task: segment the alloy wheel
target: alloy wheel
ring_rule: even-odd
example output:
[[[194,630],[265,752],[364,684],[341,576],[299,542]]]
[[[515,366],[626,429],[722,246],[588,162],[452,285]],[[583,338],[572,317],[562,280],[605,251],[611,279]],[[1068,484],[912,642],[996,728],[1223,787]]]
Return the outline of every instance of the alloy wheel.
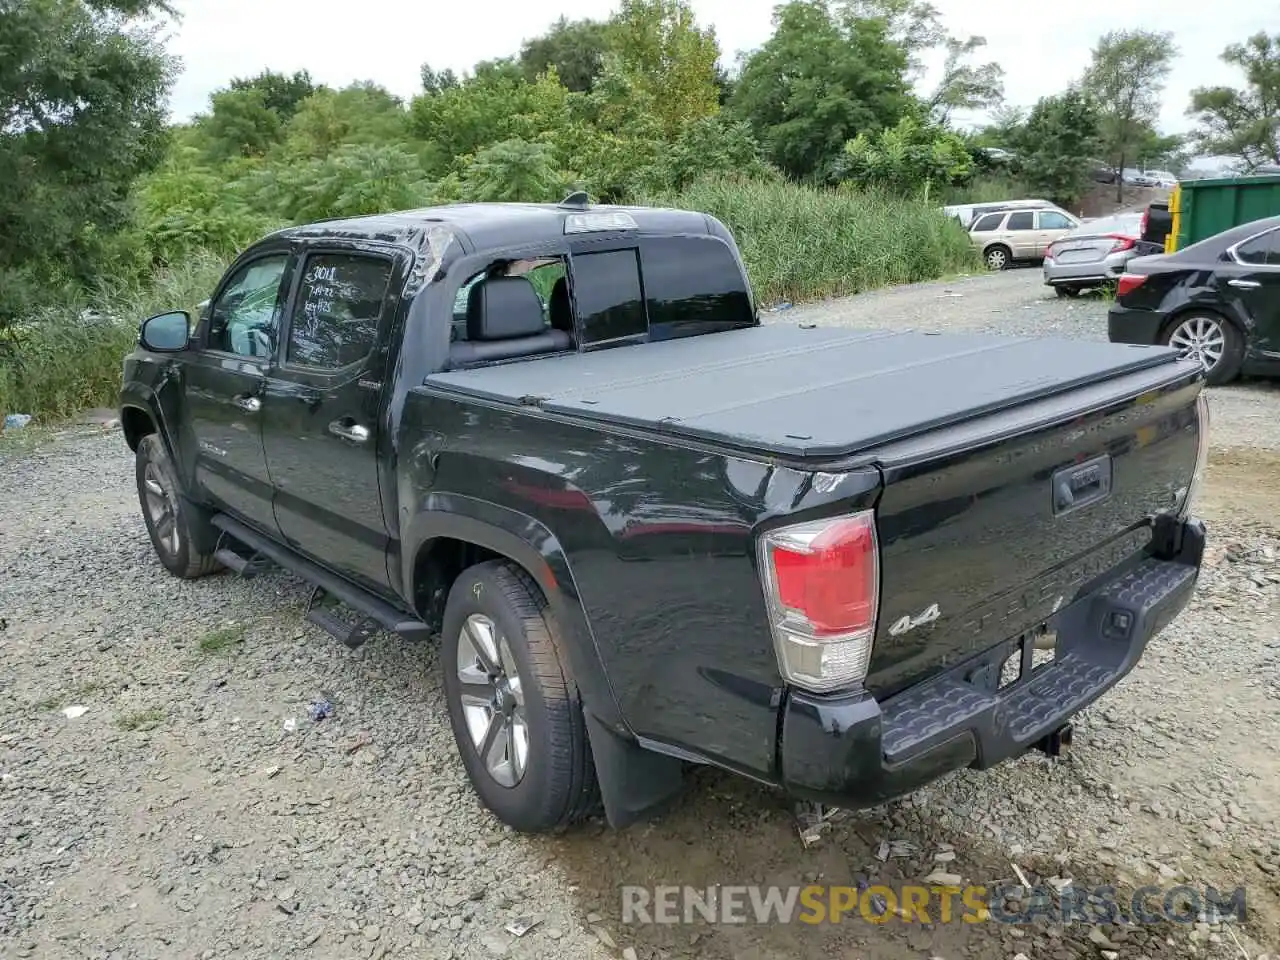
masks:
[[[176,508],[173,497],[161,477],[160,473],[152,463],[147,463],[144,472],[144,496],[147,512],[159,543],[172,555],[177,555],[180,547]]]
[[[494,621],[483,614],[471,614],[463,624],[457,647],[457,673],[460,685],[460,700],[467,731],[489,775],[502,787],[514,787],[522,780],[528,765],[530,740],[521,678],[508,641]]]
[[[999,270],[1003,269],[1007,261],[1007,257],[1003,250],[997,249],[988,252],[986,256],[987,267],[992,270]]]
[[[1168,344],[1179,351],[1180,356],[1198,360],[1206,372],[1213,369],[1221,360],[1225,350],[1226,338],[1220,322],[1209,316],[1195,316],[1185,320],[1176,327],[1169,339]]]

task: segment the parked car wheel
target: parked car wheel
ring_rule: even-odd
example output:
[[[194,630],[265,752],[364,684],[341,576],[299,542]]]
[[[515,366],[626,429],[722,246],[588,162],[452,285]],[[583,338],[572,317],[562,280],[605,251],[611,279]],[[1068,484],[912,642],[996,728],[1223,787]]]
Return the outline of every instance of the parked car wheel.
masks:
[[[207,575],[222,568],[212,555],[198,552],[192,535],[193,525],[206,522],[200,518],[180,495],[180,487],[169,455],[158,434],[148,434],[138,443],[135,459],[135,471],[140,504],[148,533],[157,556],[168,571],[179,578],[192,579]]]
[[[1012,259],[1011,251],[1006,247],[997,245],[987,249],[984,254],[984,260],[988,269],[995,271],[1002,270],[1008,268]]]
[[[1076,298],[1081,294],[1082,288],[1074,286],[1070,286],[1062,284],[1058,284],[1054,287],[1057,298]]]
[[[541,590],[523,570],[508,561],[488,561],[465,570],[451,588],[444,612],[441,658],[449,717],[465,768],[480,799],[500,820],[517,830],[535,832],[565,826],[593,811],[599,796],[580,696],[565,654],[562,638]]]
[[[1178,317],[1168,325],[1162,338],[1164,343],[1178,350],[1182,356],[1199,360],[1205,370],[1207,383],[1214,385],[1226,384],[1237,377],[1243,363],[1245,346],[1243,338],[1235,326],[1218,315],[1210,313],[1192,313]]]

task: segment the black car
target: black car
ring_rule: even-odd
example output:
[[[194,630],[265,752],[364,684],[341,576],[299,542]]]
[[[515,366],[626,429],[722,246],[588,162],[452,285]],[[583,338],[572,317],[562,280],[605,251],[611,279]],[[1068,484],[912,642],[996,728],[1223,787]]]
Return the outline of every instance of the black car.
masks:
[[[1280,217],[1272,217],[1233,228],[1174,253],[1131,260],[1118,282],[1116,300],[1108,314],[1109,339],[1114,342],[1170,345],[1203,364],[1209,384],[1225,384],[1241,374],[1280,374]]]

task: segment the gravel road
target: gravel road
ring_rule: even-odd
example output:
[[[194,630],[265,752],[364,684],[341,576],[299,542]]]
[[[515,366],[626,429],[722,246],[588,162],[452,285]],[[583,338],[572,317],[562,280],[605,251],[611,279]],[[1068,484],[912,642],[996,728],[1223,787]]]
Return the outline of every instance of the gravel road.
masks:
[[[1031,755],[987,773],[962,771],[901,802],[834,819],[813,846],[801,845],[790,805],[765,789],[715,771],[695,773],[679,807],[657,822],[614,833],[596,821],[552,839],[513,836],[477,805],[455,755],[433,650],[382,636],[353,654],[303,621],[304,586],[288,575],[178,583],[154,561],[137,508],[130,455],[117,431],[87,427],[32,447],[0,444],[0,955],[47,958],[222,958],[543,957],[559,960],[698,957],[761,960],[944,958],[1253,958],[1280,947],[1280,619],[1280,480],[1280,389],[1247,384],[1213,392],[1213,458],[1202,511],[1212,523],[1210,558],[1191,608],[1155,643],[1134,673],[1079,720],[1074,749],[1059,761]],[[1075,885],[1247,888],[1246,923],[1064,924],[849,922],[838,925],[626,925],[621,919],[621,885],[910,883],[940,870],[980,884],[1075,880]],[[1057,301],[1039,285],[1039,271],[1014,271],[890,291],[773,314],[770,321],[981,330],[1052,336],[1104,337],[1100,300]],[[331,717],[314,722],[307,709],[323,697],[334,705]],[[522,938],[504,929],[521,916],[540,921]]]

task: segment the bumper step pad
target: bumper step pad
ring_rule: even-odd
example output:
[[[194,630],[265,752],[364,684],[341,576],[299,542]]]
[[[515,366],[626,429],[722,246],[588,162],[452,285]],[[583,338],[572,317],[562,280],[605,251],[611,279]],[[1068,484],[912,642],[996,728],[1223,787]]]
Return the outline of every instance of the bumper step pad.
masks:
[[[1132,668],[1149,638],[1161,629],[1181,608],[1197,577],[1197,567],[1147,558],[1101,590],[1062,610],[1057,621],[1058,646],[1056,659],[999,692],[972,680],[991,675],[988,668],[1035,639],[1030,635],[995,648],[931,680],[907,690],[882,705],[882,751],[886,763],[897,764],[960,736],[973,735],[978,745],[978,766],[986,767],[1022,750],[1059,726],[1111,686]]]

